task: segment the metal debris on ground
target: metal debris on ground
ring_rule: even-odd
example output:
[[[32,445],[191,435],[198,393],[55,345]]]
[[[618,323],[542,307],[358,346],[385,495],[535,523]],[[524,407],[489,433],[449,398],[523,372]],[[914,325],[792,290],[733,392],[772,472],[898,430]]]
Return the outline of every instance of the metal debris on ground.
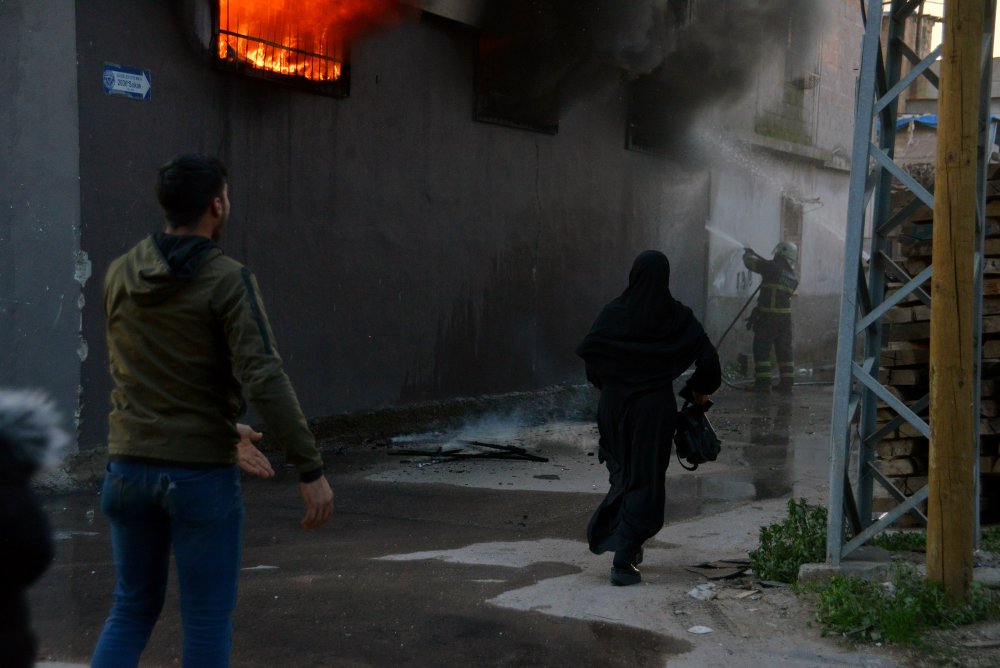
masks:
[[[704,562],[686,567],[687,571],[700,575],[710,580],[726,579],[736,577],[744,574],[750,567],[749,561],[741,560],[719,560],[712,562]]]
[[[389,439],[392,444],[421,442],[425,442],[442,439],[443,434],[440,432],[425,432],[421,433],[417,433],[393,436]]]
[[[479,448],[488,448],[495,451],[481,452],[469,452],[462,448],[456,448],[444,449],[440,447],[432,450],[424,450],[408,449],[391,451],[387,454],[398,456],[424,456],[436,458],[438,463],[443,463],[461,460],[476,459],[513,459],[537,462],[549,462],[547,458],[532,454],[522,447],[495,444],[478,441],[459,440],[458,443]]]
[[[539,462],[549,462],[547,458],[532,454],[523,448],[515,446],[494,444],[475,440],[461,440],[457,442],[468,445],[498,450],[505,454],[501,458],[516,458]]]

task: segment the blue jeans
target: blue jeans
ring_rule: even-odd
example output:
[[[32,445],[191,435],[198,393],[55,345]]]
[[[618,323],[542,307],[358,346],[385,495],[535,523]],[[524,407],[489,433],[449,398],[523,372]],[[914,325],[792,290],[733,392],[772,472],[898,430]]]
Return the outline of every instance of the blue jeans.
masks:
[[[240,473],[237,466],[201,471],[112,461],[105,479],[101,505],[110,522],[116,574],[114,603],[92,657],[92,668],[124,668],[137,666],[164,603],[171,547],[174,553],[179,583],[184,643],[183,667],[215,668],[228,666],[232,639],[232,615],[236,602],[241,552],[244,513],[240,487]]]

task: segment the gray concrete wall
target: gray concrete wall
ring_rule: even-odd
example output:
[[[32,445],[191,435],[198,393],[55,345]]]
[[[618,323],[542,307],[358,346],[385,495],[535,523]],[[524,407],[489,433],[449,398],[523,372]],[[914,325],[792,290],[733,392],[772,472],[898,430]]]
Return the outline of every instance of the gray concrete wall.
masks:
[[[802,366],[823,366],[833,363],[836,347],[836,329],[842,285],[844,246],[843,229],[846,219],[846,173],[777,153],[754,153],[759,170],[715,170],[712,177],[712,207],[709,227],[711,231],[708,273],[709,292],[706,325],[714,341],[718,339],[760,282],[760,276],[752,276],[742,263],[742,245],[749,245],[767,258],[780,236],[782,195],[793,195],[803,200],[802,241],[800,248],[799,288],[793,300],[796,361]],[[730,333],[720,351],[724,363],[732,363],[739,354],[751,355],[752,336],[740,322]]]
[[[82,156],[83,246],[93,260],[95,278],[102,276],[110,260],[162,224],[151,190],[155,168],[175,152],[196,150],[220,155],[230,165],[233,218],[223,247],[257,273],[280,348],[308,415],[319,416],[422,400],[526,389],[583,380],[581,364],[572,352],[602,305],[623,290],[633,256],[647,248],[661,248],[674,259],[675,293],[703,314],[708,183],[705,173],[689,173],[662,159],[624,150],[627,97],[620,73],[609,69],[561,113],[559,134],[549,136],[473,122],[475,32],[440,18],[402,24],[353,46],[350,98],[339,100],[217,71],[187,42],[169,3],[92,0],[77,3]],[[108,390],[99,279],[88,284],[84,326],[92,352],[83,367],[85,397],[82,445],[103,442]],[[152,70],[152,100],[145,102],[105,96],[100,85],[103,62]]]
[[[796,362],[801,366],[823,367],[834,362],[841,291],[853,126],[856,71],[863,31],[856,5],[846,0],[822,0],[821,10],[825,21],[816,34],[815,51],[807,60],[818,76],[815,85],[802,92],[803,116],[792,124],[786,136],[798,138],[790,142],[776,125],[760,126],[761,112],[781,105],[786,88],[784,54],[774,54],[758,71],[756,89],[726,115],[726,131],[714,140],[707,289],[706,325],[714,341],[720,337],[759,282],[759,276],[752,277],[742,264],[742,245],[748,245],[767,257],[781,236],[782,197],[798,201],[802,209],[802,237],[800,246],[799,287],[793,301]],[[733,363],[740,355],[751,355],[752,336],[739,321],[720,350],[724,365]]]
[[[80,356],[86,352],[80,341],[80,284],[87,276],[87,258],[77,257],[80,218],[77,81],[76,76],[76,24],[73,4],[58,0],[10,0],[0,3],[0,163],[0,386],[41,388],[52,395],[70,428],[77,406],[80,381]]]

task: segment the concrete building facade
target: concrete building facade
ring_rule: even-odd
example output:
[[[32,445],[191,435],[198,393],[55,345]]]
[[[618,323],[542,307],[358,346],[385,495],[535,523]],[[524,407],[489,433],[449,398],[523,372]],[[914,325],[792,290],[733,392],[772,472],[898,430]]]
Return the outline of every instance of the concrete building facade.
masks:
[[[847,0],[826,0],[837,9],[836,32],[823,34],[817,77],[789,83],[784,52],[772,57],[754,89],[755,109],[718,136],[719,158],[697,166],[627,148],[630,76],[619,67],[592,66],[586,82],[558,102],[558,132],[537,132],[475,120],[480,27],[469,25],[476,3],[426,2],[424,10],[351,44],[349,96],[336,97],[220,69],[197,39],[200,19],[193,2],[10,0],[0,5],[0,119],[7,128],[0,170],[0,305],[3,364],[0,385],[41,387],[53,393],[66,415],[77,415],[80,448],[99,446],[104,440],[110,383],[106,368],[101,280],[109,261],[163,224],[152,191],[156,168],[174,154],[193,151],[219,155],[230,167],[233,214],[223,249],[256,272],[286,366],[308,415],[315,417],[422,401],[539,388],[584,379],[573,350],[601,306],[624,288],[632,258],[646,248],[660,248],[672,258],[675,295],[693,307],[715,336],[747,293],[726,236],[768,251],[778,237],[784,207],[801,211],[803,310],[827,316],[839,292],[853,79],[860,25]],[[109,66],[150,72],[148,100],[106,94],[103,76]],[[826,346],[825,321],[799,330],[802,348]],[[768,114],[785,114],[779,100],[802,118],[761,124]],[[805,94],[785,100],[788,85]],[[697,12],[697,3],[669,3]],[[725,149],[748,161],[726,159]]]
[[[774,51],[760,69],[748,97],[727,109],[714,136],[706,139],[707,149],[713,152],[708,228],[707,327],[716,338],[722,334],[759,284],[759,277],[751,276],[741,263],[742,246],[749,246],[768,257],[778,240],[791,240],[799,245],[799,287],[793,300],[796,360],[800,368],[811,369],[832,365],[836,348],[836,329],[841,293],[857,71],[863,29],[857,4],[841,0],[829,0],[816,6],[822,21],[812,27],[790,23],[786,49]],[[750,356],[752,336],[739,321],[720,350],[724,363],[733,363],[741,355]],[[809,39],[796,38],[796,31],[810,33]]]

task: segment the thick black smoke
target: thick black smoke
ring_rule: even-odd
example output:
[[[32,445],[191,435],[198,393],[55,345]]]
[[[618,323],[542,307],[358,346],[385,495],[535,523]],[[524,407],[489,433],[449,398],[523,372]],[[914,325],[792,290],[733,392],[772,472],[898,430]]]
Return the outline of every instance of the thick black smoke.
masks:
[[[587,88],[599,69],[617,68],[629,79],[633,107],[658,136],[657,143],[679,149],[694,122],[706,112],[722,104],[736,102],[747,92],[763,59],[790,49],[793,43],[810,43],[822,18],[814,0],[494,0],[485,24],[481,44],[479,90],[511,115],[538,113],[540,107],[568,108],[581,90]]]

